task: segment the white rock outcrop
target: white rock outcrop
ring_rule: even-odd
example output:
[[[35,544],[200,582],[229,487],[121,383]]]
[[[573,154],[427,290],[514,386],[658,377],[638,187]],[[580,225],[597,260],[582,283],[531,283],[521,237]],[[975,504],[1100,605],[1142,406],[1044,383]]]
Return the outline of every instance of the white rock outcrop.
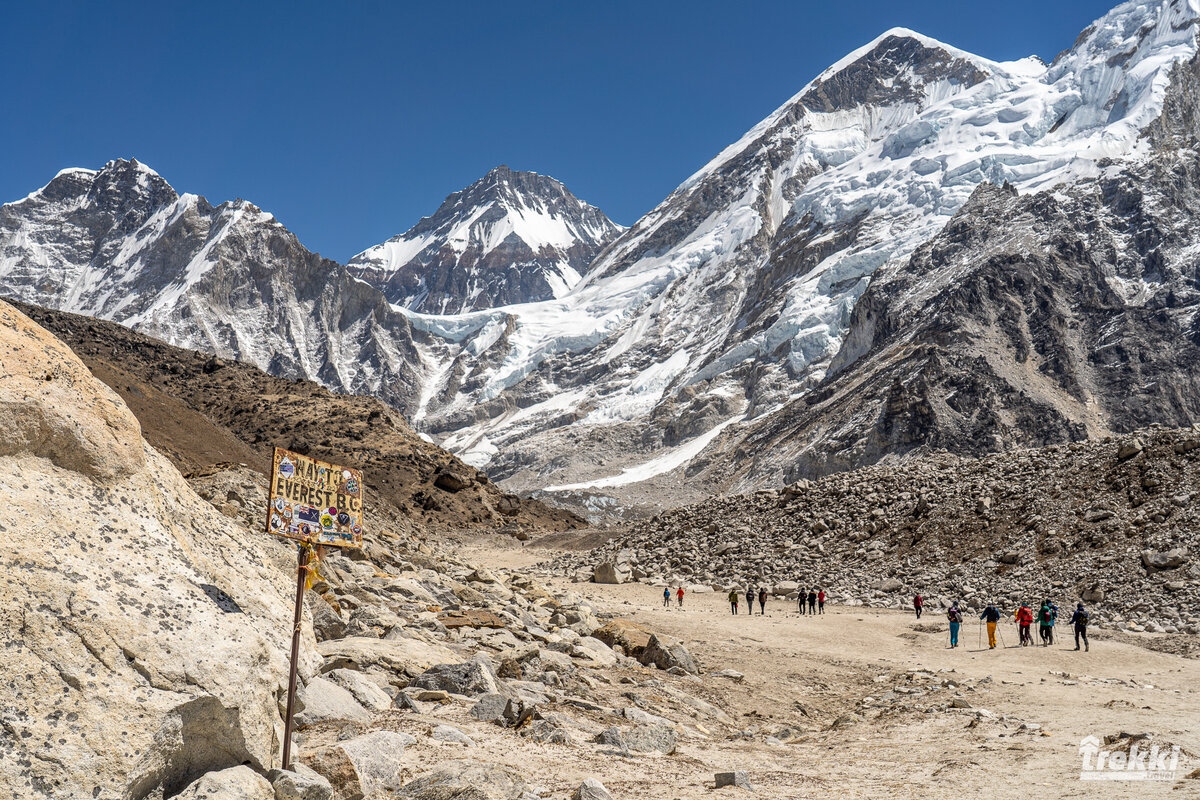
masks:
[[[99,382],[65,345],[7,304],[0,301],[0,532],[3,538],[0,637],[0,798],[65,797],[128,800],[177,795],[205,775],[244,765],[264,774],[278,758],[282,724],[279,708],[285,684],[291,621],[291,551],[228,520],[197,496],[169,462],[143,441],[137,420],[114,392]],[[303,673],[312,672],[316,641],[305,626]]]

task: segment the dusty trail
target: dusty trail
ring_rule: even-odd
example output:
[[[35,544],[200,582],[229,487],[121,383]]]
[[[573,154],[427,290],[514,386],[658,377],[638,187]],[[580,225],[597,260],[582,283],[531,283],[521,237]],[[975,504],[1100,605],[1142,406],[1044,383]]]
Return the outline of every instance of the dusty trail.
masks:
[[[548,779],[557,772],[579,775],[589,768],[622,797],[711,798],[713,772],[746,768],[761,796],[777,798],[837,797],[1008,798],[1047,797],[1200,797],[1200,780],[1128,783],[1081,782],[1079,746],[1084,737],[1149,732],[1185,748],[1182,776],[1200,766],[1200,662],[1093,635],[1092,652],[1075,652],[1066,626],[1058,626],[1059,640],[1051,647],[1018,647],[1015,624],[1000,625],[1008,648],[982,649],[975,619],[965,624],[959,649],[950,650],[943,614],[931,608],[918,623],[912,614],[852,607],[829,607],[823,617],[800,616],[789,602],[768,600],[766,616],[731,615],[723,594],[688,595],[683,610],[661,607],[661,589],[640,585],[573,584],[552,578],[549,583],[584,594],[598,607],[680,638],[703,663],[706,686],[748,736],[682,741],[679,754],[669,758],[611,759],[604,761],[569,754],[541,775]],[[545,553],[530,550],[487,553],[490,563],[522,567]],[[948,704],[956,697],[972,708],[925,712],[926,707]],[[726,668],[744,673],[741,682],[706,674]],[[768,743],[765,738],[786,728],[787,743]],[[960,685],[921,690],[946,678]]]

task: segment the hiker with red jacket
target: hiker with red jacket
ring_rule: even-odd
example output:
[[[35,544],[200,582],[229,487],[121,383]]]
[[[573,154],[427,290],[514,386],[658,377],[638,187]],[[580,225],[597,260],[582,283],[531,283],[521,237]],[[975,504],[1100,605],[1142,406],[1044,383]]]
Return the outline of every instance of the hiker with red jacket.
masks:
[[[917,593],[913,599],[913,604],[917,620],[920,619],[922,613],[924,600],[921,594]]]
[[[760,607],[760,615],[765,615],[765,605],[767,598],[767,593],[764,587],[760,587],[758,594],[758,600]]]
[[[1030,628],[1034,618],[1032,610],[1028,604],[1023,604],[1014,611],[1015,619],[1019,627],[1019,640],[1021,646],[1027,646],[1032,645],[1032,636]]]
[[[678,605],[681,609],[683,602],[685,591],[682,585],[677,588],[677,595]]]
[[[826,592],[822,589],[817,593],[818,603],[818,613],[823,615],[826,596]]]

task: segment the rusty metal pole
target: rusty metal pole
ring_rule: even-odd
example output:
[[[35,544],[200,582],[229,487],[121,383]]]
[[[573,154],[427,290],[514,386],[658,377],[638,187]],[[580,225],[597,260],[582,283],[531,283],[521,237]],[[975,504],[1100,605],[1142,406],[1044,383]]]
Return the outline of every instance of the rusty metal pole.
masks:
[[[282,769],[291,770],[291,738],[293,726],[293,714],[296,690],[297,674],[301,627],[301,620],[309,554],[308,546],[298,546],[298,558],[297,581],[289,676],[282,757]]]

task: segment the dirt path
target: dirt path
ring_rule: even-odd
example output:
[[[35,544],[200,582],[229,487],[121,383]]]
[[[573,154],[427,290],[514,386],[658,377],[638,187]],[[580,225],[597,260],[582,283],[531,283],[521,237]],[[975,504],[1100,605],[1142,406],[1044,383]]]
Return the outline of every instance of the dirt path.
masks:
[[[488,748],[498,760],[512,760],[557,795],[590,774],[600,778],[616,797],[689,800],[714,797],[714,772],[747,769],[761,798],[970,798],[1169,797],[1200,796],[1200,780],[1101,783],[1080,781],[1080,742],[1086,737],[1147,733],[1185,748],[1178,778],[1200,766],[1200,662],[1094,636],[1091,653],[1076,652],[1065,638],[1051,647],[1017,647],[1015,625],[1000,626],[1008,647],[988,650],[975,621],[965,624],[959,649],[949,650],[944,618],[932,610],[919,624],[910,613],[832,606],[823,617],[799,616],[789,603],[769,601],[766,614],[732,616],[723,595],[689,595],[683,610],[661,607],[661,589],[639,585],[610,586],[551,580],[559,588],[586,596],[599,610],[610,611],[681,639],[701,662],[705,676],[687,686],[726,710],[735,720],[728,732],[683,737],[677,754],[669,757],[623,757],[586,748],[558,748],[548,759],[528,751],[506,754],[502,742]],[[496,567],[527,567],[547,554],[523,548],[468,554]],[[742,680],[710,675],[722,669],[741,672]],[[741,790],[726,790],[716,796],[742,795]],[[955,700],[969,708],[945,710]],[[663,676],[667,692],[672,681],[689,680]],[[613,706],[622,702],[614,687]]]

